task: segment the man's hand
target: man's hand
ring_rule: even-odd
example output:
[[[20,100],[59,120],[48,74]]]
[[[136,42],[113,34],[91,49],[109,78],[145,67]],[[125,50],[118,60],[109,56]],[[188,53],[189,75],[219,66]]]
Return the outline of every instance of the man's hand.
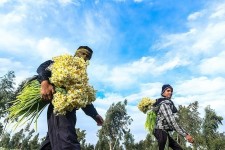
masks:
[[[98,126],[102,126],[104,122],[103,118],[99,115],[96,115],[95,121],[96,121]]]
[[[48,82],[50,81],[45,80],[41,82],[41,95],[43,100],[47,100],[48,101],[52,100],[53,96],[53,95],[55,92],[54,87]]]
[[[186,139],[189,143],[194,143],[194,140],[192,136],[188,135],[185,137]]]

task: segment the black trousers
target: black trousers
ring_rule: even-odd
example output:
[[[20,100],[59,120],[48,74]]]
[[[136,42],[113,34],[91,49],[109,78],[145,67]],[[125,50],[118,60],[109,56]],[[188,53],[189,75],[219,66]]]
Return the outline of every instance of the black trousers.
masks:
[[[47,116],[48,128],[48,132],[45,140],[42,144],[40,150],[81,150],[79,142],[78,142],[75,128],[76,120],[76,112],[75,108],[72,112],[67,112],[67,114],[65,115],[60,115],[56,116],[53,112],[53,106],[51,103],[48,108]]]
[[[181,146],[164,130],[159,129],[155,129],[153,135],[154,133],[154,135],[156,138],[158,142],[159,150],[164,150],[167,140],[168,137],[169,143],[169,147],[170,147],[174,150],[183,150]]]

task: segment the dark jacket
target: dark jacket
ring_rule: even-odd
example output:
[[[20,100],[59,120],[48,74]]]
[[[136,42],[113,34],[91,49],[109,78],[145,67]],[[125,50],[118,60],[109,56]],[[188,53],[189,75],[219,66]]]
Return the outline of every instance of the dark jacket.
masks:
[[[171,100],[165,98],[162,98],[158,99],[158,104],[156,101],[156,105],[158,105],[159,109],[158,108],[157,114],[156,129],[160,129],[164,130],[169,131],[175,130],[176,131],[181,135],[185,137],[187,134],[187,133],[183,128],[179,126],[176,120],[174,115],[177,111],[176,107],[175,106]]]
[[[49,60],[45,62],[40,65],[37,70],[38,75],[38,79],[37,79],[40,83],[45,80],[49,80],[49,79],[51,76],[51,71],[49,70],[49,66],[53,64],[54,62],[51,60]],[[84,108],[81,109],[85,112],[86,115],[91,116],[94,120],[97,114],[98,114],[96,110],[93,105],[94,104],[90,104],[88,105]]]

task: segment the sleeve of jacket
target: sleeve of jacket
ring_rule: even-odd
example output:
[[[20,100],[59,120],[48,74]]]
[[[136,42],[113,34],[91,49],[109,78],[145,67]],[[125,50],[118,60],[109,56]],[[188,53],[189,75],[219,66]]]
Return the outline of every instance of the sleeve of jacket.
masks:
[[[38,76],[38,80],[40,83],[45,80],[49,80],[49,77],[51,77],[51,71],[47,69],[53,62],[52,60],[49,60],[45,62],[40,65],[37,70]]]
[[[82,108],[82,109],[85,113],[87,115],[91,117],[95,120],[96,119],[96,115],[98,115],[97,111],[94,106],[93,104],[88,104],[88,106],[87,104],[85,108]]]
[[[180,127],[175,119],[175,118],[169,105],[169,104],[164,103],[164,104],[161,105],[160,108],[163,114],[163,115],[170,126],[173,127],[174,130],[178,132],[178,133],[184,137],[188,134],[187,133],[182,127]]]

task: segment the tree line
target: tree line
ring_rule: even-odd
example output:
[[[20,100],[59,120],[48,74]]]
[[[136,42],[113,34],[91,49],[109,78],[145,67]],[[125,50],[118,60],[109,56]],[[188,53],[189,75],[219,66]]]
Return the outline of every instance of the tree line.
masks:
[[[129,127],[133,121],[131,116],[127,112],[126,108],[127,104],[127,100],[125,100],[120,102],[111,104],[106,113],[105,121],[102,127],[97,134],[98,140],[96,144],[94,145],[86,142],[86,130],[76,129],[78,137],[82,150],[156,150],[158,149],[156,140],[152,134],[147,134],[146,138],[140,141],[136,142],[132,133]],[[218,131],[219,126],[222,125],[223,118],[217,114],[214,110],[207,106],[204,111],[204,116],[202,119],[198,111],[199,107],[198,100],[186,106],[179,105],[178,109],[177,120],[194,138],[195,142],[191,145],[186,142],[184,138],[179,135],[175,132],[171,134],[185,150],[225,150],[225,134]],[[30,126],[28,125],[23,129],[15,133],[8,132],[6,129],[7,125],[7,116],[8,112],[4,110],[11,106],[10,102],[15,99],[17,93],[21,90],[21,86],[19,86],[15,89],[14,87],[15,83],[15,74],[13,71],[9,71],[6,75],[0,77],[0,121],[0,149],[9,150],[9,149],[22,150],[38,150],[42,141],[44,140],[44,137],[39,137],[39,133],[35,133],[34,129],[30,129]]]

